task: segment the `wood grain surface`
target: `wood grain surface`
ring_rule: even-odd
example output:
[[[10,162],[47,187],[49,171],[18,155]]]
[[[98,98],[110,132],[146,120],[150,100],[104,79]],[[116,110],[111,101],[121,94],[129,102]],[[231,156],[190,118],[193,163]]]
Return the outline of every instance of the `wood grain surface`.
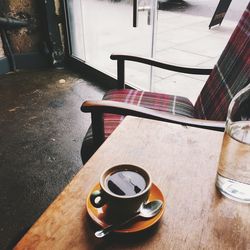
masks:
[[[188,249],[250,249],[250,206],[227,199],[220,195],[215,187],[215,180],[223,133],[171,124],[141,118],[127,117],[124,121],[106,141],[73,179],[72,181],[50,206],[26,234],[17,245],[15,249],[93,249]],[[126,235],[114,234],[104,239],[95,239],[94,232],[98,228],[87,215],[85,201],[88,193],[95,184],[99,181],[99,177],[103,170],[117,164],[124,163],[135,164],[148,170],[151,174],[153,181],[162,191],[166,200],[166,210],[159,224],[150,230],[141,233]]]

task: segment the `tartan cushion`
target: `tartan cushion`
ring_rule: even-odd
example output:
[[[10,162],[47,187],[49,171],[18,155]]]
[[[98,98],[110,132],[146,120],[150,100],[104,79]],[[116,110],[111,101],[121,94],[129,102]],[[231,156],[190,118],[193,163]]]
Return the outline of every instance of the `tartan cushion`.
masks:
[[[214,120],[225,120],[229,104],[235,94],[249,83],[250,67],[250,3],[249,3],[230,39],[221,56],[210,75],[195,104],[195,118]]]
[[[112,90],[106,93],[103,99],[106,100],[110,100],[132,104],[159,111],[164,113],[169,112],[173,114],[189,117],[193,117],[194,113],[194,108],[191,102],[187,98],[178,96],[162,94],[158,93],[147,92],[129,89],[124,89],[120,90]],[[85,136],[82,146],[81,151],[81,156],[84,164],[91,156],[94,152],[95,148],[93,144],[92,130],[91,125]],[[108,114],[104,113],[104,129],[105,139],[109,136],[124,118],[124,116],[113,114]]]
[[[127,103],[159,111],[165,113],[170,113],[183,116],[189,117],[193,117],[194,113],[194,109],[192,104],[187,98],[173,95],[169,95],[165,94],[141,91],[130,89],[124,89],[120,90],[112,90],[106,93],[103,99],[105,100],[109,100]],[[119,124],[124,118],[124,116],[113,114],[104,114],[104,124],[105,138],[107,138]]]

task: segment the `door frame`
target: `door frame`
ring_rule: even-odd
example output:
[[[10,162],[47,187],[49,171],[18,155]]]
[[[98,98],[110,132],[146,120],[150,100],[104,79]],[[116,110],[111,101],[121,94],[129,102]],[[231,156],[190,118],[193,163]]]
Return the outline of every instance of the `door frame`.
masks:
[[[65,64],[74,71],[76,71],[84,75],[87,79],[100,83],[103,87],[108,88],[115,88],[117,85],[117,79],[113,76],[106,73],[98,69],[78,58],[72,55],[72,50],[70,38],[69,17],[67,0],[63,0],[62,2],[63,6],[64,24],[64,33],[65,37],[64,41],[65,47]]]

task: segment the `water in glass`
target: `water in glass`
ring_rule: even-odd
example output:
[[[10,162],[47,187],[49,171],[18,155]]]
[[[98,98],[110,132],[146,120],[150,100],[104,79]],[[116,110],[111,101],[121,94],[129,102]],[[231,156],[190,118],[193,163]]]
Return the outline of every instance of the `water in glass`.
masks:
[[[219,162],[216,185],[221,192],[221,193],[230,198],[241,202],[250,203],[250,85],[249,85],[237,94],[230,104],[228,114],[226,125]]]

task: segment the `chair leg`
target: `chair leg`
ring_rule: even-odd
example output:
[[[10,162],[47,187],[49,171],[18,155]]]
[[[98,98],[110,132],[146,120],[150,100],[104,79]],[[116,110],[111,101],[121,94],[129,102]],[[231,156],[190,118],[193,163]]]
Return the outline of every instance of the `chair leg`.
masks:
[[[117,76],[118,76],[117,80],[118,86],[117,85],[118,89],[124,89],[125,87],[125,61],[121,59],[122,60],[117,60]]]
[[[96,149],[104,142],[104,128],[103,113],[99,112],[93,112],[91,113],[92,119],[92,127],[93,139],[94,145]]]

